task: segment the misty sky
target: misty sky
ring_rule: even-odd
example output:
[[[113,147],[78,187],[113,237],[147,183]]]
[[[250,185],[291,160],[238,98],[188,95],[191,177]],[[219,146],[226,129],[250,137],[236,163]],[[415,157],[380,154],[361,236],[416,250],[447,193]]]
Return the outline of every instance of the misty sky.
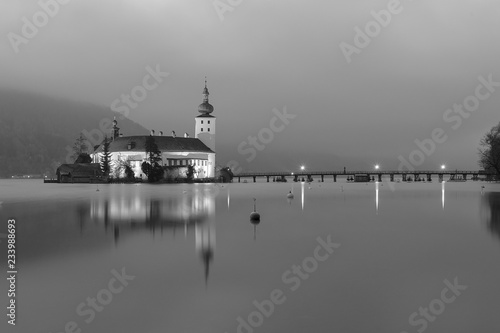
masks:
[[[500,3],[496,0],[401,0],[398,14],[393,14],[391,21],[347,62],[339,44],[344,42],[354,46],[355,27],[362,29],[374,19],[370,12],[387,9],[389,1],[336,0],[332,1],[265,0],[244,0],[231,11],[224,12],[222,22],[211,0],[73,0],[59,8],[59,12],[26,44],[20,44],[17,54],[8,38],[9,32],[22,35],[23,17],[31,21],[41,8],[37,1],[19,1],[1,0],[0,5],[0,87],[11,87],[110,106],[113,101],[142,83],[149,67],[171,73],[128,116],[150,130],[194,134],[194,122],[206,75],[217,120],[217,163],[223,165],[230,160],[238,160],[243,170],[297,170],[302,163],[309,169],[339,170],[344,166],[353,169],[371,169],[376,162],[384,169],[397,169],[400,155],[407,159],[418,148],[414,141],[431,138],[433,129],[442,128],[447,137],[416,169],[437,169],[443,162],[451,169],[477,169],[477,150],[479,139],[487,130],[500,121],[500,86],[460,123],[443,120],[446,110],[474,95],[481,76],[500,82],[498,33],[500,29]],[[249,163],[250,154],[238,154],[238,145],[271,124],[274,109],[284,109],[297,116]]]

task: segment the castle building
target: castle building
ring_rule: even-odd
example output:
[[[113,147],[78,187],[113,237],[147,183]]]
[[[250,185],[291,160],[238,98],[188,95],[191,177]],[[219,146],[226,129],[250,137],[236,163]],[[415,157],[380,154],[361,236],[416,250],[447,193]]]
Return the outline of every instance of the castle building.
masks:
[[[199,106],[198,110],[200,114],[195,118],[195,137],[193,138],[187,133],[180,137],[178,137],[173,130],[171,136],[164,136],[162,130],[157,133],[152,129],[150,136],[154,136],[154,141],[161,153],[161,164],[169,169],[173,169],[177,170],[177,174],[182,177],[187,170],[188,165],[194,166],[195,172],[195,178],[211,178],[215,176],[215,139],[216,117],[212,115],[214,108],[209,102],[209,93],[205,79],[205,87],[203,91],[203,102]],[[109,146],[109,150],[111,154],[112,168],[113,169],[122,162],[128,161],[129,162],[136,177],[147,178],[141,168],[142,163],[147,160],[146,145],[147,135],[137,136],[123,136],[120,133],[116,117],[113,122],[113,127],[111,135],[112,140]],[[101,144],[95,151],[92,157],[94,163],[99,163],[103,152],[103,145]]]

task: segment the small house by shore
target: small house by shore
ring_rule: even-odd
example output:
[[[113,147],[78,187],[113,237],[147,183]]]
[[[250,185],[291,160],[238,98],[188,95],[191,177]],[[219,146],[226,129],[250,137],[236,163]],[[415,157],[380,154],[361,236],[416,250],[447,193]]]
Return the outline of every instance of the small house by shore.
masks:
[[[63,164],[58,168],[56,172],[57,176],[57,181],[60,183],[83,183],[102,182],[104,177],[100,167],[99,163],[76,163],[72,164]]]

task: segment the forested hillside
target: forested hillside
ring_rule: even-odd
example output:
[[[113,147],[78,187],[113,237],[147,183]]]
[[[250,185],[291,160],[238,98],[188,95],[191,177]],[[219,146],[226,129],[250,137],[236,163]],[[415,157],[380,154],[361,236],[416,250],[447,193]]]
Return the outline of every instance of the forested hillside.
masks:
[[[17,91],[5,91],[0,91],[0,178],[9,177],[13,175],[36,174],[54,175],[56,167],[65,162],[68,155],[67,147],[72,147],[75,140],[83,130],[89,131],[98,130],[100,122],[104,119],[112,120],[114,116],[119,116],[108,108],[88,103],[76,102]],[[122,119],[117,118],[122,132],[126,135],[135,135],[146,134],[150,132],[140,125],[126,118]]]

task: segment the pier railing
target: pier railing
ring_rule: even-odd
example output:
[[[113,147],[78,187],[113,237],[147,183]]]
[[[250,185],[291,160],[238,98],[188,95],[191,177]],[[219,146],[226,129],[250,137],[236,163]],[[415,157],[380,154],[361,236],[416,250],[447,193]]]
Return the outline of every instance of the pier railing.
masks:
[[[481,170],[474,171],[468,170],[460,170],[416,170],[412,171],[386,170],[373,170],[369,171],[365,170],[319,171],[305,171],[293,172],[289,171],[273,172],[247,172],[235,174],[233,178],[237,178],[240,183],[242,178],[253,178],[254,183],[258,177],[266,177],[269,183],[272,176],[274,181],[286,181],[286,177],[293,177],[294,181],[306,177],[309,181],[314,176],[320,176],[323,183],[325,180],[325,176],[332,176],[334,182],[336,182],[338,176],[345,176],[354,180],[365,179],[367,175],[371,180],[375,180],[375,175],[380,182],[383,176],[389,176],[391,181],[395,181],[394,176],[401,175],[403,181],[410,180],[412,175],[419,180],[421,175],[426,175],[423,179],[427,178],[428,181],[432,181],[432,176],[438,176],[440,181],[443,181],[445,175],[450,175],[450,179],[455,180],[459,179],[466,180],[470,174],[473,180],[478,180],[480,176],[484,176],[488,179],[492,179],[494,175]],[[364,178],[356,176],[366,176]]]
[[[312,176],[325,175],[323,176],[332,175],[350,175],[350,176],[358,174],[380,175],[401,175],[405,174],[410,175],[421,175],[425,174],[438,175],[464,174],[471,175],[491,175],[483,170],[476,171],[466,170],[424,170],[406,171],[384,170],[375,170],[367,171],[353,170],[355,171],[347,170],[344,173],[343,169],[342,171],[310,171],[290,172],[286,171],[272,172],[245,172],[233,175],[236,177],[273,176],[306,176],[310,175]]]

